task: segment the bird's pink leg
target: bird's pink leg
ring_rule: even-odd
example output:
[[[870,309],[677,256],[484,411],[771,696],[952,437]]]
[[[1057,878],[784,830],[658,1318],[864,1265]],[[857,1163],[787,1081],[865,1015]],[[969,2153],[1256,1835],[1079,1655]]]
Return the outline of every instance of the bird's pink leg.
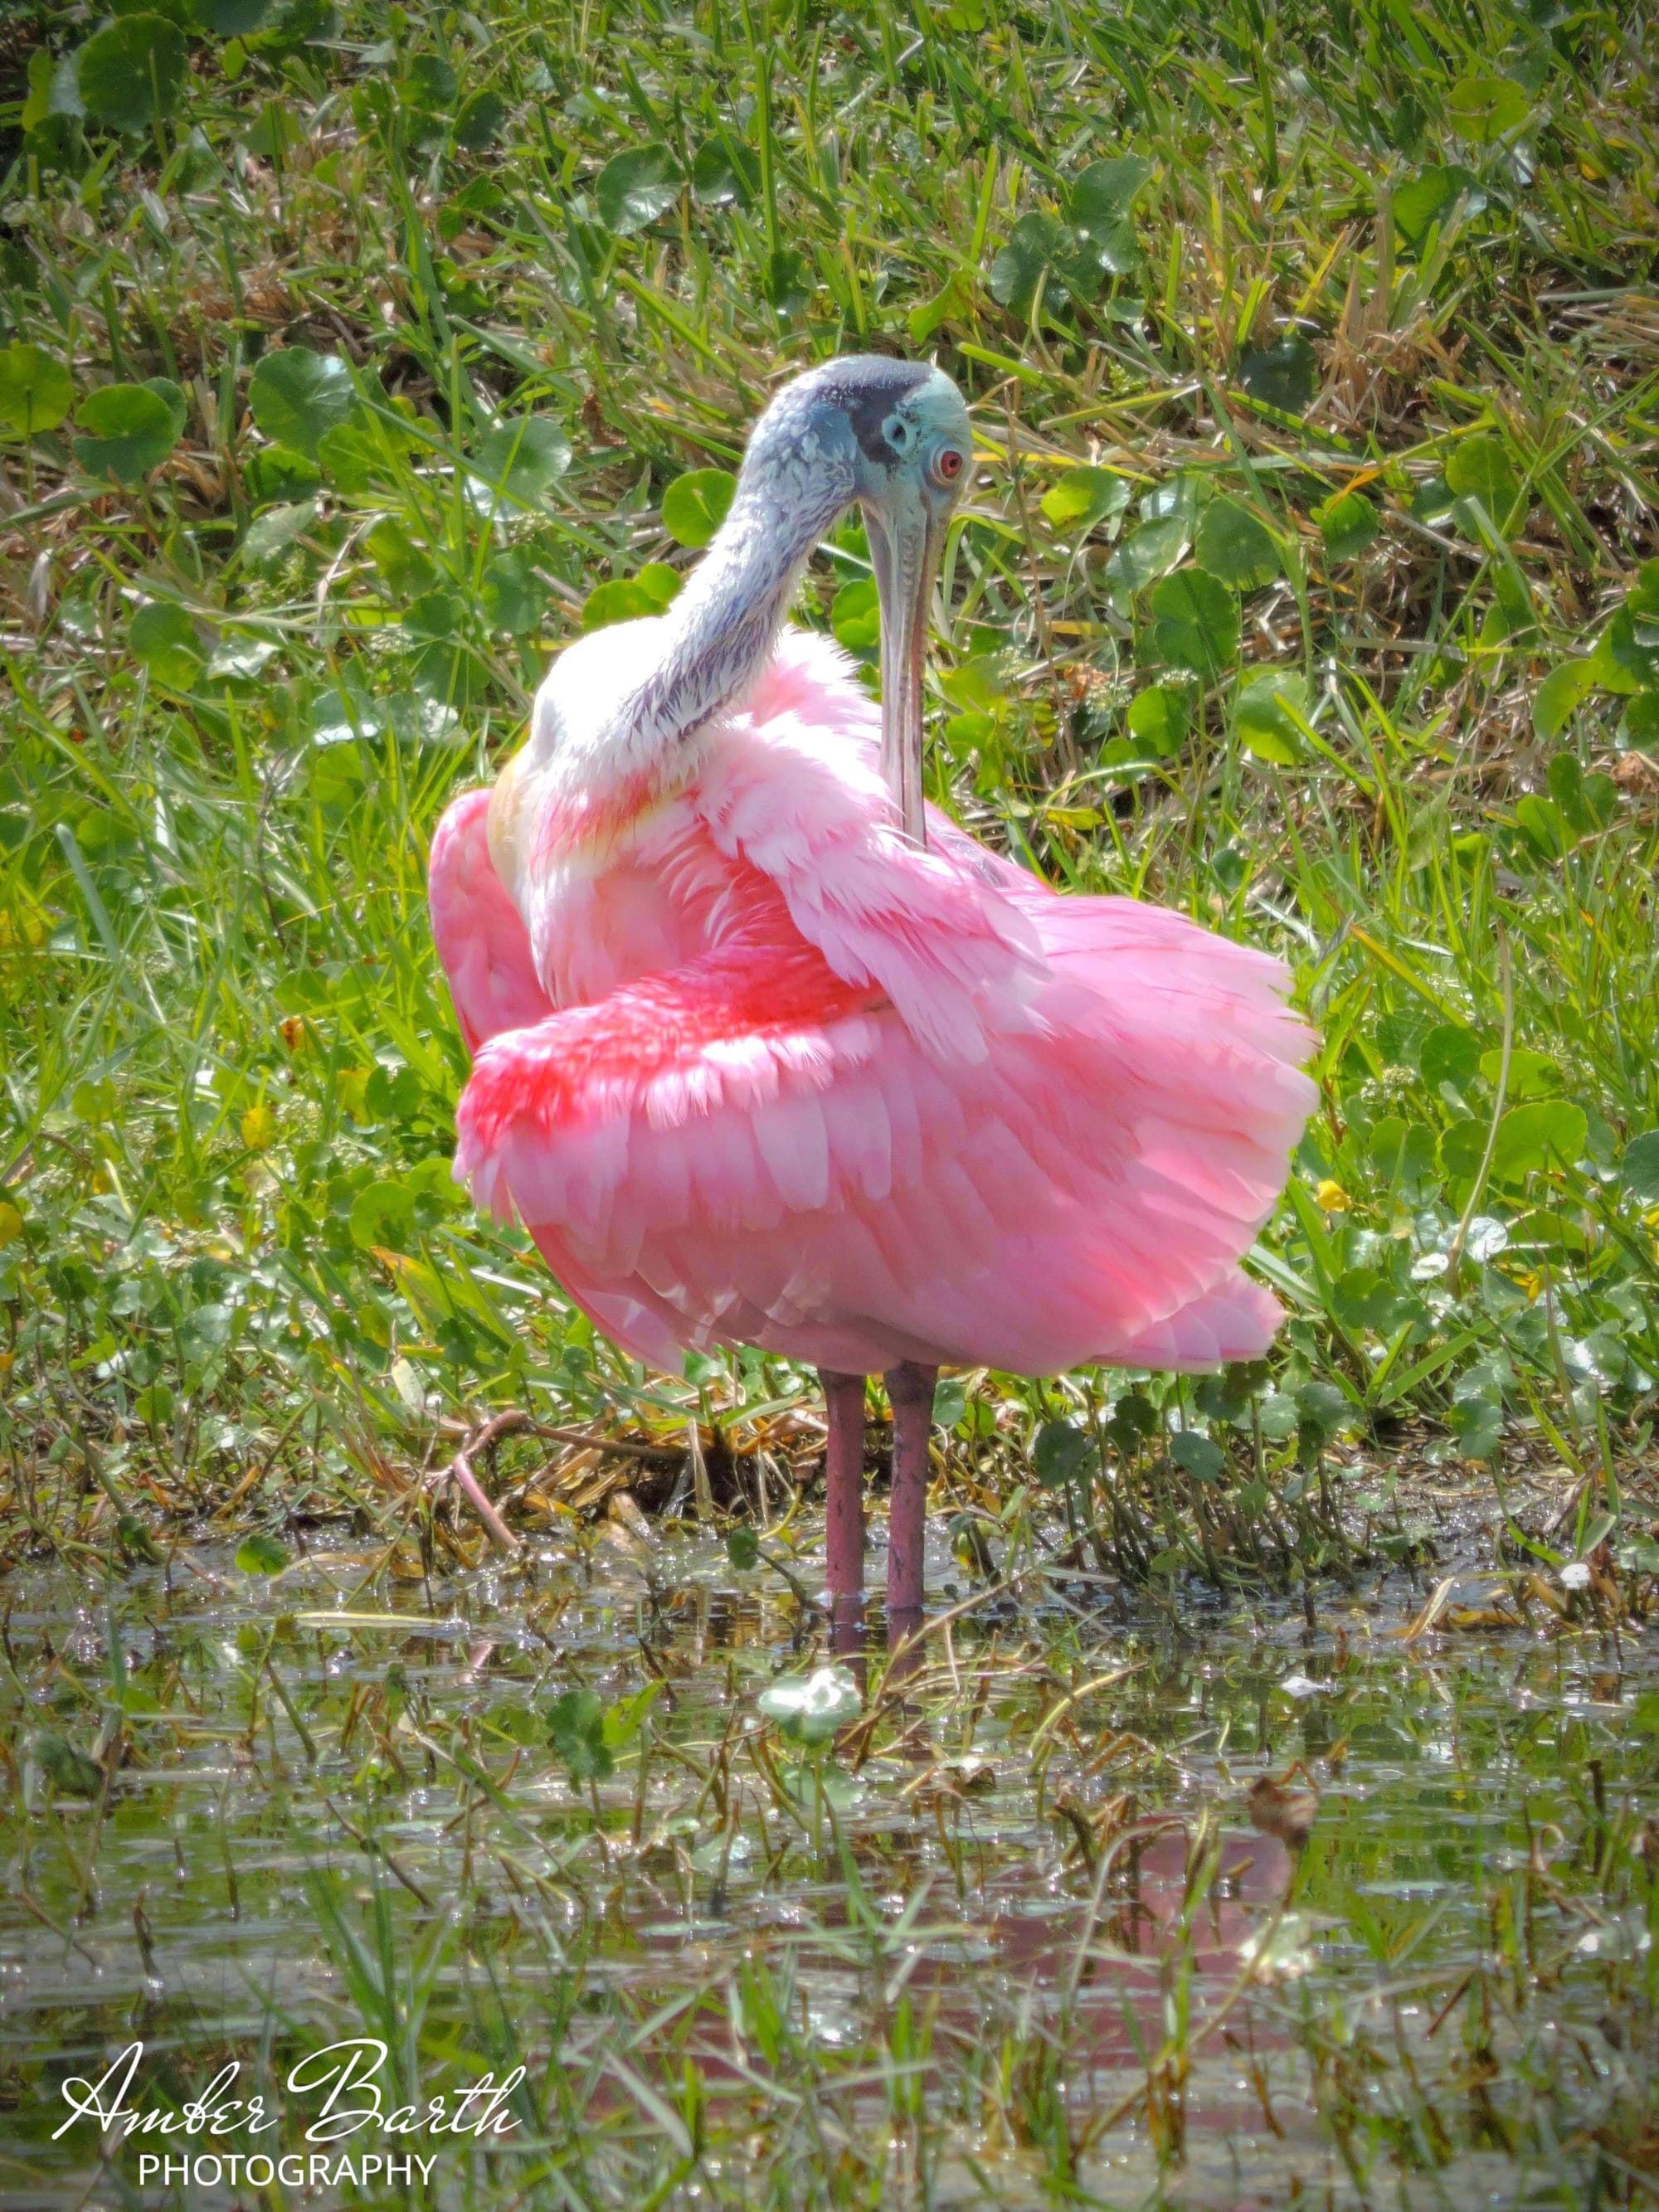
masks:
[[[928,1449],[938,1368],[906,1362],[888,1372],[884,1378],[893,1416],[893,1452],[890,1507],[887,1602],[890,1645],[897,1633],[910,1634],[920,1626],[923,1593],[925,1510],[929,1470]]]
[[[827,1580],[831,1600],[832,1643],[837,1651],[858,1649],[862,1605],[864,1547],[863,1475],[865,1421],[865,1377],[820,1369],[829,1422],[826,1466],[827,1538]]]

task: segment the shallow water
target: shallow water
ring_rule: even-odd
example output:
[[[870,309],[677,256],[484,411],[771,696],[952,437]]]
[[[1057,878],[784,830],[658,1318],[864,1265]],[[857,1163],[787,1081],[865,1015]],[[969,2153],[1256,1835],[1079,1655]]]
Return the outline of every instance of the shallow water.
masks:
[[[1145,1606],[1096,1579],[1036,1578],[932,1629],[917,1669],[897,1687],[870,1655],[872,1721],[816,1768],[757,1714],[759,1690],[822,1659],[817,1620],[765,1565],[739,1573],[714,1541],[622,1529],[516,1565],[428,1582],[412,1553],[321,1549],[278,1577],[240,1572],[228,1547],[202,1547],[112,1583],[58,1564],[20,1569],[8,1586],[2,1727],[12,1764],[0,1938],[0,2208],[398,2199],[377,2172],[268,2191],[199,2175],[163,2197],[146,2151],[311,2149],[321,2094],[284,2086],[309,2051],[356,2036],[385,2041],[387,2101],[427,2102],[526,2064],[505,2135],[421,2134],[434,2203],[969,2203],[1430,2204],[1619,2203],[1653,2166],[1653,1888],[1638,1847],[1658,1766],[1659,1660],[1653,1636],[1570,1626],[1401,1635],[1425,1593],[1402,1579],[1296,1610]],[[174,2110],[232,2059],[280,2119],[265,2137],[99,2139],[62,2099],[66,2075],[92,2080],[142,2041],[130,2105]],[[1245,1795],[1263,1772],[1321,1793],[1301,1862],[1249,1823]],[[547,1740],[553,1699],[581,1684],[608,1713],[608,1774],[572,1776],[568,1739]],[[386,2148],[367,2126],[336,2152]]]

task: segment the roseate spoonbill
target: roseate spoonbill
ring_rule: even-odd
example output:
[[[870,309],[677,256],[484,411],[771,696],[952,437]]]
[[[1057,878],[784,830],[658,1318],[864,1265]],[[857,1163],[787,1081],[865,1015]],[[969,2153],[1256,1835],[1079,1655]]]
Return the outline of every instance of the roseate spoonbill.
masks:
[[[1192,1370],[1263,1352],[1279,1310],[1237,1265],[1279,1192],[1313,1095],[1281,966],[1172,912],[1122,897],[1064,896],[980,846],[922,799],[922,673],[926,626],[945,525],[971,465],[971,428],[961,393],[941,371],[890,358],[835,358],[783,388],[755,426],[725,525],[665,615],[605,628],[564,649],[537,696],[527,742],[495,784],[452,805],[431,848],[434,933],[474,1065],[459,1108],[457,1170],[479,1202],[520,1217],[570,1298],[630,1354],[673,1370],[685,1349],[751,1344],[817,1366],[827,1401],[828,1581],[839,1619],[854,1615],[862,1585],[864,1378],[884,1375],[895,1421],[886,1595],[896,1623],[914,1625],[921,1600],[928,1434],[940,1364],[1051,1374],[1085,1362]],[[785,618],[808,556],[854,501],[862,507],[882,611],[880,721],[843,653]]]

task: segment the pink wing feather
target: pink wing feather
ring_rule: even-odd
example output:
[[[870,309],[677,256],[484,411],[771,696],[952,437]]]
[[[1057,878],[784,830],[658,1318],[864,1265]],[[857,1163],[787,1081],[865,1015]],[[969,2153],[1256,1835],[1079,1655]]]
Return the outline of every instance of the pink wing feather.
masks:
[[[434,836],[429,863],[428,896],[434,941],[449,983],[458,1018],[471,1052],[502,1030],[524,1027],[546,1018],[553,1006],[537,975],[524,921],[495,872],[486,840],[490,791],[480,788],[465,793],[448,807]]]
[[[1264,1350],[1279,1321],[1278,1304],[1237,1267],[1275,1200],[1314,1090],[1297,1067],[1310,1039],[1284,1006],[1280,966],[1164,909],[1123,899],[1062,898],[936,818],[926,854],[898,836],[871,755],[872,710],[830,653],[793,638],[746,714],[733,720],[656,837],[686,880],[725,876],[716,941],[702,954],[554,1013],[517,915],[492,874],[476,793],[447,816],[434,847],[434,927],[477,1065],[460,1105],[459,1164],[481,1199],[520,1213],[566,1288],[605,1330],[643,1358],[673,1367],[682,1346],[746,1342],[855,1372],[908,1358],[1042,1373],[1097,1358],[1129,1365],[1206,1366]]]

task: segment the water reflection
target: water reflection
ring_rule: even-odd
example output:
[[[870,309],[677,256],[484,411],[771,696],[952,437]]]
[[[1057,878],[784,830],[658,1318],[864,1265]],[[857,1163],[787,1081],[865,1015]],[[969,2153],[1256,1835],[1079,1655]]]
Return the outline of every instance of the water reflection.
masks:
[[[1370,2169],[1489,2177],[1583,2172],[1578,2152],[1542,2150],[1525,2100],[1569,2032],[1596,2056],[1552,2080],[1553,2141],[1583,2145],[1646,2077],[1641,2034],[1619,2027],[1650,1971],[1645,1912],[1613,1865],[1653,1772],[1650,1739],[1630,1718],[1656,1674],[1638,1640],[1518,1632],[1401,1641],[1409,1595],[1349,1607],[1327,1626],[1256,1610],[1168,1624],[1086,1588],[1035,1584],[1036,1603],[917,1624],[816,1618],[773,1577],[736,1575],[714,1544],[664,1540],[649,1556],[544,1553],[518,1573],[401,1579],[379,1553],[336,1551],[265,1582],[212,1548],[106,1588],[62,1567],[21,1570],[9,1586],[3,1728],[12,1786],[0,1929],[0,2081],[15,2138],[0,2206],[79,2202],[99,2183],[84,2141],[52,2143],[58,2081],[138,2035],[180,2093],[223,2051],[265,2066],[384,2015],[434,2083],[520,2045],[540,2055],[540,2190],[550,2204],[594,2142],[586,2202],[643,2191],[690,2063],[710,2112],[708,2188],[738,2191],[731,2144],[819,2179],[839,2160],[942,2202],[1035,2202],[1046,2187],[1139,2190],[1178,2171],[1189,2203],[1241,2203],[1268,2184],[1362,2202]],[[832,1755],[804,1754],[757,1719],[758,1690],[834,1650],[855,1662],[869,1705]],[[1303,1863],[1246,1819],[1253,1781],[1316,1778],[1321,1802]],[[475,2162],[452,2160],[435,2185],[442,2203],[495,2201]]]

